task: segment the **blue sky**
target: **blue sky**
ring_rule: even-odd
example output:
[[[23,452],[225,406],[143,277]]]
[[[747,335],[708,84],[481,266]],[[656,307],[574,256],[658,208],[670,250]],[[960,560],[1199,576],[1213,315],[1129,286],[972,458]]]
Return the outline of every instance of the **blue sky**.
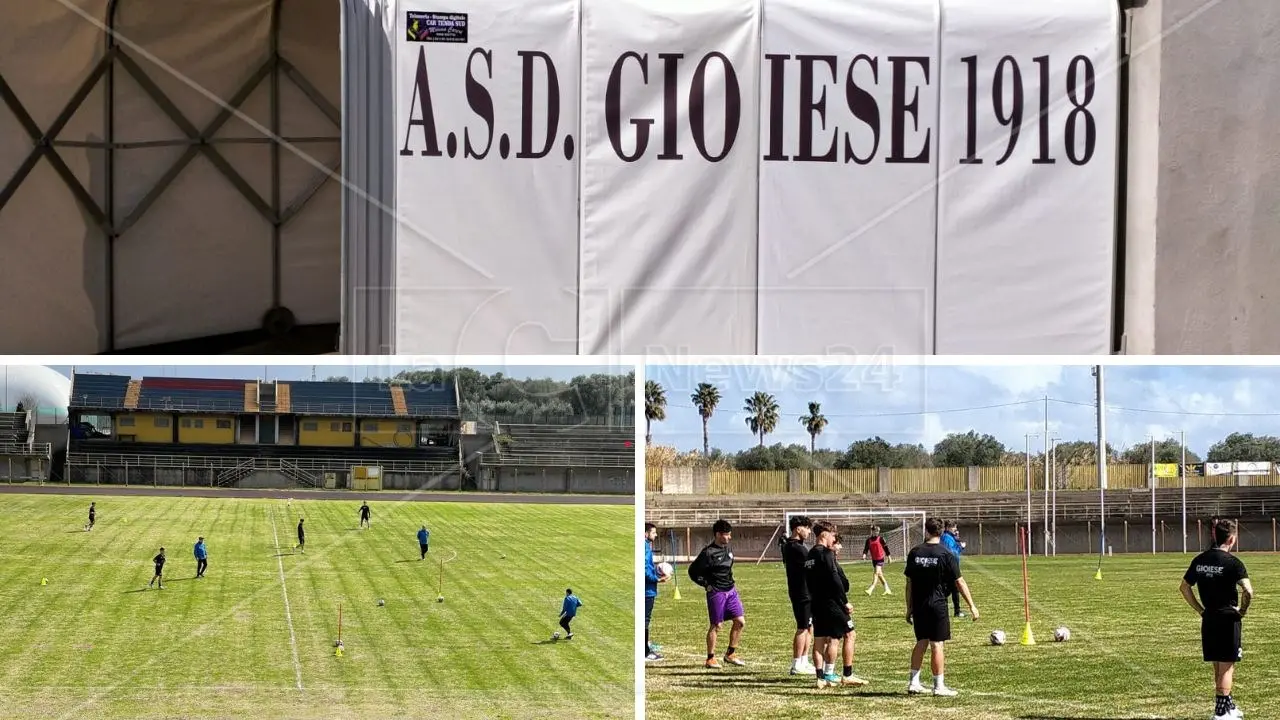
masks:
[[[972,430],[992,434],[1012,450],[1022,450],[1026,433],[1044,434],[1046,394],[1048,402],[1049,432],[1064,440],[1095,439],[1094,384],[1090,366],[808,366],[780,364],[765,366],[648,366],[645,377],[663,384],[668,400],[667,421],[653,423],[654,442],[687,450],[701,448],[701,421],[689,397],[698,381],[718,385],[723,399],[709,426],[712,446],[733,452],[755,445],[741,409],[747,396],[758,390],[774,394],[783,414],[777,431],[765,443],[809,443],[800,421],[809,401],[819,401],[830,425],[818,439],[818,447],[844,449],[853,441],[877,435],[892,443],[921,443],[929,447],[950,433]],[[1234,366],[1110,366],[1106,368],[1107,441],[1119,450],[1144,441],[1150,433],[1163,440],[1185,429],[1188,448],[1203,455],[1210,445],[1233,431],[1280,435],[1280,367]],[[1043,447],[1043,438],[1031,439],[1033,451]]]
[[[129,375],[135,378],[147,376],[208,378],[225,378],[309,380],[313,373],[318,381],[333,376],[345,376],[355,380],[371,376],[382,377],[392,376],[404,370],[431,369],[438,366],[390,364],[382,365],[272,365],[268,366],[194,365],[81,365],[75,366],[78,372],[96,372]],[[625,374],[631,370],[631,366],[547,366],[508,365],[475,367],[488,375],[500,372],[515,378],[549,378],[566,381],[576,376],[596,373]],[[71,366],[49,366],[60,373],[70,377]]]

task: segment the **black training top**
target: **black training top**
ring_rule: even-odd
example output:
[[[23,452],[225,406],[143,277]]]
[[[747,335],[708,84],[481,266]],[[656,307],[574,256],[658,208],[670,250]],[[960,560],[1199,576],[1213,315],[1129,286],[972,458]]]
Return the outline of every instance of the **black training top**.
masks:
[[[808,558],[808,553],[802,540],[788,538],[783,541],[781,550],[787,578],[788,594],[793,601],[804,601],[809,599],[810,595],[807,583],[805,565]]]
[[[89,517],[92,519],[95,515],[95,508],[91,507],[88,512]]]
[[[1191,586],[1199,588],[1200,599],[1206,610],[1206,614],[1215,614],[1230,610],[1238,606],[1239,601],[1237,587],[1240,581],[1248,577],[1247,570],[1239,558],[1220,548],[1214,548],[1197,555],[1190,565],[1184,576],[1184,580]]]
[[[366,505],[362,505],[360,509],[360,514],[364,517],[368,517],[370,513],[370,508]]]
[[[960,576],[959,558],[949,551],[940,543],[924,543],[910,550],[907,558],[904,573],[911,581],[911,602],[914,607],[933,605],[946,605],[948,596]]]
[[[297,527],[297,534],[300,541],[304,538],[304,532],[303,523],[300,521]]]
[[[162,568],[165,563],[166,558],[165,558],[164,554],[159,554],[152,559],[155,564],[157,569]]]
[[[709,589],[724,591],[733,589],[735,585],[732,571],[733,559],[733,554],[728,547],[722,547],[713,543],[706,546],[689,566],[688,571],[689,576],[694,583]]]
[[[833,551],[823,545],[815,545],[809,552],[806,564],[808,586],[811,592],[815,605],[835,605],[843,609],[848,602],[847,595],[847,579],[844,578]]]

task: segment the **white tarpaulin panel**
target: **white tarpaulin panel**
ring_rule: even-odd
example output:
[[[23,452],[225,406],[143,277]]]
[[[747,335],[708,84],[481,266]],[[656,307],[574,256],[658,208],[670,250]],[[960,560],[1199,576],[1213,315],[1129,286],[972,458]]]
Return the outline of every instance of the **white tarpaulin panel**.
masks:
[[[882,348],[901,355],[932,352],[937,148],[937,80],[938,0],[769,0],[765,13],[760,182],[760,353],[873,353]]]
[[[936,352],[940,353],[1029,354],[1103,354],[1110,349],[1114,254],[1117,102],[1118,12],[1116,0],[1040,0],[1013,4],[1002,0],[943,0],[941,54],[942,76]]]
[[[584,0],[583,5],[583,97],[581,351],[585,353],[756,353],[758,84],[760,56],[761,10],[758,0]]]
[[[397,208],[399,215],[396,248],[396,350],[401,353],[516,354],[576,353],[578,261],[577,171],[579,28],[576,0],[470,0],[424,6],[426,13],[402,4],[396,19]]]

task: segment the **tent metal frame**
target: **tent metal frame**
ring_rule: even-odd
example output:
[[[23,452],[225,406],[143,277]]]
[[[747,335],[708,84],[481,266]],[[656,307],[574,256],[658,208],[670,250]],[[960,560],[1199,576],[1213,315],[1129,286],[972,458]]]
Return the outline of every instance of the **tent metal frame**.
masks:
[[[279,334],[293,327],[293,313],[281,304],[281,232],[341,169],[341,158],[316,174],[315,179],[287,204],[283,202],[281,188],[281,150],[287,144],[341,143],[342,111],[280,53],[281,0],[272,0],[268,55],[203,129],[190,121],[117,40],[116,17],[121,0],[108,0],[105,20],[107,49],[48,128],[42,130],[0,72],[0,101],[9,108],[32,142],[32,151],[0,188],[0,213],[42,159],[48,161],[80,206],[93,220],[106,237],[106,319],[107,353],[116,350],[115,315],[115,245],[152,207],[197,156],[202,155],[271,226],[272,260],[272,307],[264,314],[263,327],[272,335]],[[127,73],[186,137],[182,139],[122,143],[115,140],[115,83],[117,70]],[[130,149],[183,146],[187,148],[129,212],[117,214],[115,199],[115,169],[118,152]],[[340,132],[332,136],[281,137],[281,82],[285,75]],[[270,144],[270,198],[263,198],[217,149],[219,145]],[[269,111],[268,136],[255,137],[214,137],[264,81],[268,83]],[[104,140],[99,142],[59,140],[60,134],[99,83],[105,83]],[[105,151],[105,206],[99,204],[59,154],[59,148],[93,148]]]

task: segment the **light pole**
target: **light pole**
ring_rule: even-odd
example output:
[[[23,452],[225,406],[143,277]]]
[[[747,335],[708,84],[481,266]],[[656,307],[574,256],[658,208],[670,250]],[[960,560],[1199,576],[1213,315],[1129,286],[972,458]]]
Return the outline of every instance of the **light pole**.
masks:
[[[1155,439],[1154,435],[1148,435],[1150,442],[1150,460],[1149,465],[1150,471],[1149,484],[1151,495],[1151,525],[1152,553],[1156,554],[1157,551],[1156,542],[1157,531],[1156,526],[1156,492],[1158,481],[1155,470]]]
[[[1050,493],[1051,497],[1050,534],[1052,549],[1052,555],[1056,556],[1056,447],[1060,438],[1055,437],[1050,447],[1050,461],[1052,489]]]
[[[1032,498],[1031,494],[1032,488],[1031,467],[1029,451],[1030,438],[1039,437],[1038,434],[1025,434],[1025,444],[1024,448],[1025,466],[1026,495],[1027,505],[1027,539],[1028,545],[1031,541],[1032,507]],[[1032,552],[1029,546],[1026,551],[1028,555]]]
[[[1097,448],[1096,459],[1098,468],[1100,499],[1100,552],[1097,578],[1101,580],[1101,560],[1105,553],[1106,536],[1105,531],[1105,491],[1107,487],[1107,479],[1108,459],[1106,451],[1105,430],[1105,394],[1104,367],[1098,364],[1094,369],[1096,401]]]
[[[1055,435],[1049,435],[1046,441],[1044,464],[1044,471],[1043,512],[1042,516],[1044,541],[1043,546],[1043,555],[1048,558],[1051,541],[1050,512],[1050,491],[1049,487],[1054,469],[1051,459],[1054,445],[1059,437]]]
[[[1180,430],[1181,460],[1179,470],[1179,475],[1181,479],[1181,514],[1182,536],[1182,550],[1185,555],[1187,552],[1187,526],[1186,493],[1187,480],[1186,477],[1186,453],[1185,430]]]

